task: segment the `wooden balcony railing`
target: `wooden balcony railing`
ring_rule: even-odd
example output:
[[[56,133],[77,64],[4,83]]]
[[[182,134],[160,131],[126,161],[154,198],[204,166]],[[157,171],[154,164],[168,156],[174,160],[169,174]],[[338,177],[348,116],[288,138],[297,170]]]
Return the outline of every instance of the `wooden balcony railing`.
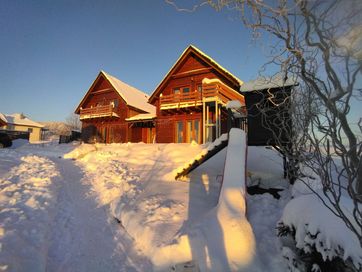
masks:
[[[180,93],[160,96],[160,109],[162,110],[176,108],[181,108],[197,106],[202,105],[203,100],[210,101],[219,101],[224,104],[231,100],[241,100],[242,104],[244,103],[243,96],[234,93],[236,92],[223,83],[219,81],[212,81],[209,83],[203,83],[202,88],[202,92],[194,91],[195,92]]]
[[[200,93],[196,91],[195,92],[181,93],[160,96],[160,100],[161,108],[167,108],[184,107],[200,105],[202,101],[202,97]]]
[[[109,117],[118,117],[117,113],[116,113],[114,108],[113,105],[108,105],[104,106],[98,106],[90,108],[80,109],[80,118],[81,120],[88,119],[96,118]]]

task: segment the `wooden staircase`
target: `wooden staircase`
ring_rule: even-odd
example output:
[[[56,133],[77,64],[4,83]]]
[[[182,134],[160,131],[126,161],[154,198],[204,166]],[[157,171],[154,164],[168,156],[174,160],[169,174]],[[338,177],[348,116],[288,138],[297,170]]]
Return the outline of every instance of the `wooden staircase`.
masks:
[[[223,149],[228,145],[228,138],[223,138],[225,139],[221,139],[219,144],[213,146],[213,148],[209,149],[201,158],[197,159],[194,160],[189,166],[185,168],[180,172],[177,173],[175,177],[176,181],[177,180],[187,175],[192,171],[222,150]]]

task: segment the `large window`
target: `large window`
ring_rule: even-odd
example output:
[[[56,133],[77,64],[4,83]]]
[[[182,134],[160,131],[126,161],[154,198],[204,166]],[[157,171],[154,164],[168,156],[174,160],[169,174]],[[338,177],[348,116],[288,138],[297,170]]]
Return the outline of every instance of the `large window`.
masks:
[[[176,124],[176,143],[182,143],[183,141],[183,121],[178,121]]]

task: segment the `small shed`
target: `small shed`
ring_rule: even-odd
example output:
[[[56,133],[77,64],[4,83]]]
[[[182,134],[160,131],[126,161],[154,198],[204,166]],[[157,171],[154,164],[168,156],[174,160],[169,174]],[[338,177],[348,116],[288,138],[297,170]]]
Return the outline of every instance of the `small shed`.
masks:
[[[281,75],[277,74],[276,76],[268,78],[266,77],[260,77],[256,79],[245,83],[240,88],[240,92],[245,96],[245,102],[248,114],[247,116],[248,132],[248,145],[253,146],[274,146],[278,144],[275,139],[274,135],[279,135],[284,142],[288,142],[288,136],[285,129],[281,130],[281,125],[291,128],[290,105],[290,98],[292,90],[297,84],[296,80],[292,79],[283,79]]]

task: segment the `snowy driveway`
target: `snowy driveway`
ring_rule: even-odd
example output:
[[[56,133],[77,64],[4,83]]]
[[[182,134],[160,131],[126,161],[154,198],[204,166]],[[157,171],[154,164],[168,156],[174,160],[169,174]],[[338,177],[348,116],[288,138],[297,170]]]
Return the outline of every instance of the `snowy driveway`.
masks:
[[[69,145],[59,146],[55,145],[43,146],[33,146],[28,145],[15,149],[0,150],[0,271],[127,271],[150,270],[148,261],[133,250],[133,244],[114,219],[109,218],[106,208],[98,205],[88,185],[82,182],[83,172],[72,160],[65,160],[60,157],[73,147]]]
[[[63,155],[69,152],[78,146],[53,144],[45,145],[26,145],[20,147],[0,150],[0,271],[151,271],[155,268],[150,259],[164,258],[168,255],[175,257],[175,252],[163,252],[167,255],[152,256],[157,248],[173,244],[176,239],[191,230],[191,226],[195,224],[217,204],[218,196],[226,152],[223,151],[189,175],[191,182],[175,182],[173,171],[197,155],[202,150],[202,146],[181,144],[157,145],[135,144],[111,145],[82,145],[82,148],[76,148],[78,160],[63,159]],[[248,197],[249,218],[254,232],[261,265],[271,271],[281,271],[281,254],[274,228],[286,201],[277,201],[268,195]],[[266,164],[260,161],[269,161],[275,154],[262,149],[249,149],[249,171],[262,180],[278,178],[283,173],[275,172],[276,166],[266,170]],[[81,155],[83,147],[90,149]],[[116,221],[114,216],[121,220],[121,225]],[[168,271],[173,271],[170,265]],[[183,258],[181,253],[177,257]]]

